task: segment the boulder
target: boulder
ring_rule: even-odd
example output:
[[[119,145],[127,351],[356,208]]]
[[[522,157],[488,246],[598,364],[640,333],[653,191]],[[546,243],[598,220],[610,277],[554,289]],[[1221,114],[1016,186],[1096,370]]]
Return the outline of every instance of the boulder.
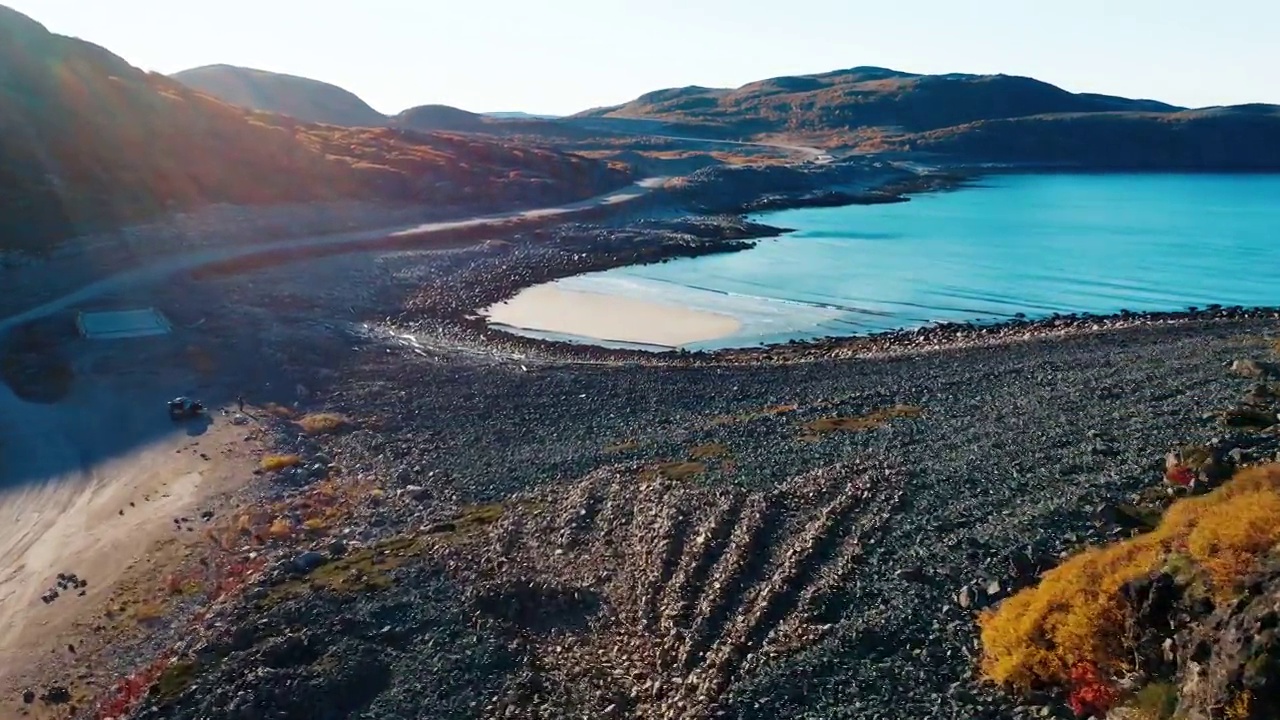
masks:
[[[292,560],[292,567],[299,572],[305,574],[309,573],[327,562],[328,558],[323,554],[315,550],[303,552]]]

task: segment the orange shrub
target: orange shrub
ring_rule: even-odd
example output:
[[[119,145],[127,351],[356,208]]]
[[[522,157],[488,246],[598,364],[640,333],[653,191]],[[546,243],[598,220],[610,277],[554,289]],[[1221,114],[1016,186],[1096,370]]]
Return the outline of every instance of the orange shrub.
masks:
[[[301,463],[301,458],[296,455],[270,455],[263,458],[261,462],[261,469],[268,471],[276,471],[295,466]]]
[[[291,535],[293,531],[293,526],[286,518],[278,518],[272,522],[267,531],[268,536],[274,539],[282,539]]]
[[[1126,655],[1121,632],[1128,609],[1120,593],[1122,586],[1159,570],[1174,552],[1184,554],[1207,575],[1210,590],[1219,595],[1230,594],[1239,580],[1280,541],[1280,464],[1245,469],[1220,488],[1204,496],[1180,500],[1170,508],[1155,531],[1103,547],[1088,549],[1045,574],[1040,583],[1019,593],[980,617],[984,675],[998,684],[1025,690],[1042,683],[1060,687],[1070,686],[1073,668],[1091,664],[1106,672],[1117,672]]]

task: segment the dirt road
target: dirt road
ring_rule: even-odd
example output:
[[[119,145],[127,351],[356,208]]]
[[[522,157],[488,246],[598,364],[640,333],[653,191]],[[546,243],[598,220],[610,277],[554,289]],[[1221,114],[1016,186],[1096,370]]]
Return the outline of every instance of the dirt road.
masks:
[[[440,232],[522,219],[545,218],[572,214],[604,206],[618,205],[637,199],[662,186],[667,179],[659,177],[641,180],[626,188],[574,203],[522,211],[501,213],[459,220],[295,239],[286,241],[247,246],[238,245],[180,255],[98,280],[68,294],[0,320],[0,335],[21,324],[53,314],[89,300],[127,288],[155,282],[171,275],[212,264],[281,250],[376,241],[390,237]]]

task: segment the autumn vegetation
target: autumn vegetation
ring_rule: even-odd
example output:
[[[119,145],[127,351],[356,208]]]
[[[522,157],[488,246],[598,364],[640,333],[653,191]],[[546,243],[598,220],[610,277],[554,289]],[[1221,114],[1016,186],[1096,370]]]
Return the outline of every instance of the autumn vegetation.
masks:
[[[984,674],[994,682],[1021,692],[1040,687],[1095,688],[1094,692],[1107,692],[1104,681],[1091,682],[1084,675],[1095,673],[1097,678],[1120,675],[1132,658],[1132,648],[1125,647],[1123,630],[1130,612],[1121,589],[1128,584],[1164,570],[1184,584],[1217,600],[1231,600],[1240,590],[1242,580],[1272,554],[1280,540],[1280,464],[1246,468],[1216,490],[1201,496],[1184,498],[1171,505],[1153,531],[1107,546],[1090,548],[1043,575],[1038,585],[1020,592],[980,618]]]
[[[311,413],[300,418],[296,423],[305,434],[314,436],[332,434],[345,429],[350,424],[346,418],[336,413]]]

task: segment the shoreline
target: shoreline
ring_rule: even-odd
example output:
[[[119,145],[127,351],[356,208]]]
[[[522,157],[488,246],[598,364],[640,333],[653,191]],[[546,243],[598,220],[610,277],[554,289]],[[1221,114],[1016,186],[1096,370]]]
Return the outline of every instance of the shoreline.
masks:
[[[658,571],[630,539],[635,532],[660,544],[685,542],[663,518],[644,515],[667,505],[630,493],[651,487],[690,515],[692,528],[768,527],[732,508],[791,508],[782,486],[804,490],[779,542],[795,541],[827,484],[841,458],[857,457],[885,470],[866,490],[879,518],[890,517],[895,484],[909,482],[913,507],[867,529],[892,535],[867,547],[864,587],[848,626],[862,633],[864,608],[898,607],[889,598],[912,598],[894,621],[916,642],[971,648],[972,622],[953,602],[959,587],[995,576],[1005,555],[1031,536],[1055,553],[1076,543],[1066,533],[1090,537],[1089,509],[1143,483],[1151,460],[1204,429],[1199,416],[1221,404],[1238,381],[1226,377],[1221,364],[1241,354],[1232,337],[1269,333],[1280,312],[1225,308],[1182,313],[1069,316],[978,326],[971,324],[737,351],[679,352],[614,351],[500,335],[475,310],[489,297],[589,268],[737,250],[786,230],[734,217],[702,220],[646,219],[613,226],[564,225],[509,233],[502,241],[390,257],[318,260],[304,272],[266,265],[250,276],[210,271],[189,288],[169,288],[156,304],[181,303],[203,316],[210,297],[229,304],[200,331],[246,366],[280,366],[272,391],[299,400],[298,413],[337,413],[354,427],[331,435],[308,436],[289,420],[263,412],[265,452],[298,454],[306,468],[333,467],[349,514],[289,541],[236,544],[236,555],[257,555],[244,595],[219,600],[187,630],[185,614],[139,649],[121,644],[115,667],[136,667],[160,656],[198,672],[193,681],[136,717],[196,717],[206,700],[247,693],[304,716],[335,696],[327,684],[303,698],[273,690],[304,677],[329,678],[359,658],[362,628],[383,629],[386,608],[407,607],[423,612],[390,628],[407,648],[438,647],[458,607],[470,639],[504,622],[473,611],[536,576],[596,593],[625,608],[631,587],[649,588]],[[416,542],[405,563],[370,573],[393,581],[368,593],[326,586],[294,596],[307,582],[293,563],[316,552],[336,566],[315,580],[327,584],[382,545],[406,536]],[[389,301],[412,286],[417,294],[399,320],[421,323],[437,342],[420,352],[387,341],[354,339],[339,328],[384,313]],[[436,653],[407,652],[385,649],[390,699],[472,697],[465,691],[437,693]],[[926,697],[962,680],[967,662],[957,653],[923,680],[876,675],[874,663],[859,664],[850,682]],[[275,643],[276,632],[324,649],[337,661],[286,669],[261,686],[245,680]],[[286,501],[315,502],[313,478],[297,472],[264,474],[240,500],[262,508]],[[832,433],[819,442],[805,439],[805,427],[903,404],[924,412],[873,432]],[[472,573],[484,565],[469,538],[509,530],[513,557],[530,559],[491,578]],[[468,529],[467,512],[498,506],[511,520]],[[615,552],[622,584],[595,580],[593,562]],[[644,671],[663,682],[682,674],[645,654]],[[671,466],[705,475],[706,483],[662,480]],[[269,352],[235,350],[247,336],[276,339]],[[936,542],[946,557],[912,555],[922,536]],[[1186,412],[1166,414],[1166,392],[1187,395]],[[560,556],[540,538],[581,540]],[[218,511],[215,521],[232,531],[239,511]],[[447,716],[445,706],[426,706],[405,716]],[[1135,412],[1152,428],[1138,436],[1127,431]],[[1110,402],[1114,390],[1137,388],[1130,403]],[[1080,445],[1101,430],[1106,452]],[[953,551],[965,541],[983,544],[973,557]],[[903,593],[903,581],[924,574],[919,592]],[[896,665],[914,673],[929,669],[907,656]],[[755,700],[711,694],[731,708]],[[989,481],[970,486],[955,479],[995,473]],[[342,627],[329,622],[339,612],[358,621]],[[799,613],[781,629],[790,632],[808,620]],[[517,528],[526,520],[542,529],[524,537]],[[970,350],[980,344],[1005,344],[996,352]],[[707,484],[723,495],[689,495]],[[903,717],[931,716],[912,704]],[[560,527],[561,518],[582,518],[582,524]],[[374,287],[374,279],[411,278]],[[715,502],[732,500],[723,518]],[[944,630],[931,624],[942,607]],[[911,361],[869,360],[897,354]],[[270,514],[303,512],[296,504]],[[1062,470],[1073,480],[1063,493]]]
[[[521,330],[572,336],[606,342],[671,348],[729,337],[741,330],[743,324],[731,315],[687,308],[677,305],[604,293],[562,289],[553,283],[531,286],[510,299],[490,306],[480,312],[490,323],[511,328],[519,335]]]

